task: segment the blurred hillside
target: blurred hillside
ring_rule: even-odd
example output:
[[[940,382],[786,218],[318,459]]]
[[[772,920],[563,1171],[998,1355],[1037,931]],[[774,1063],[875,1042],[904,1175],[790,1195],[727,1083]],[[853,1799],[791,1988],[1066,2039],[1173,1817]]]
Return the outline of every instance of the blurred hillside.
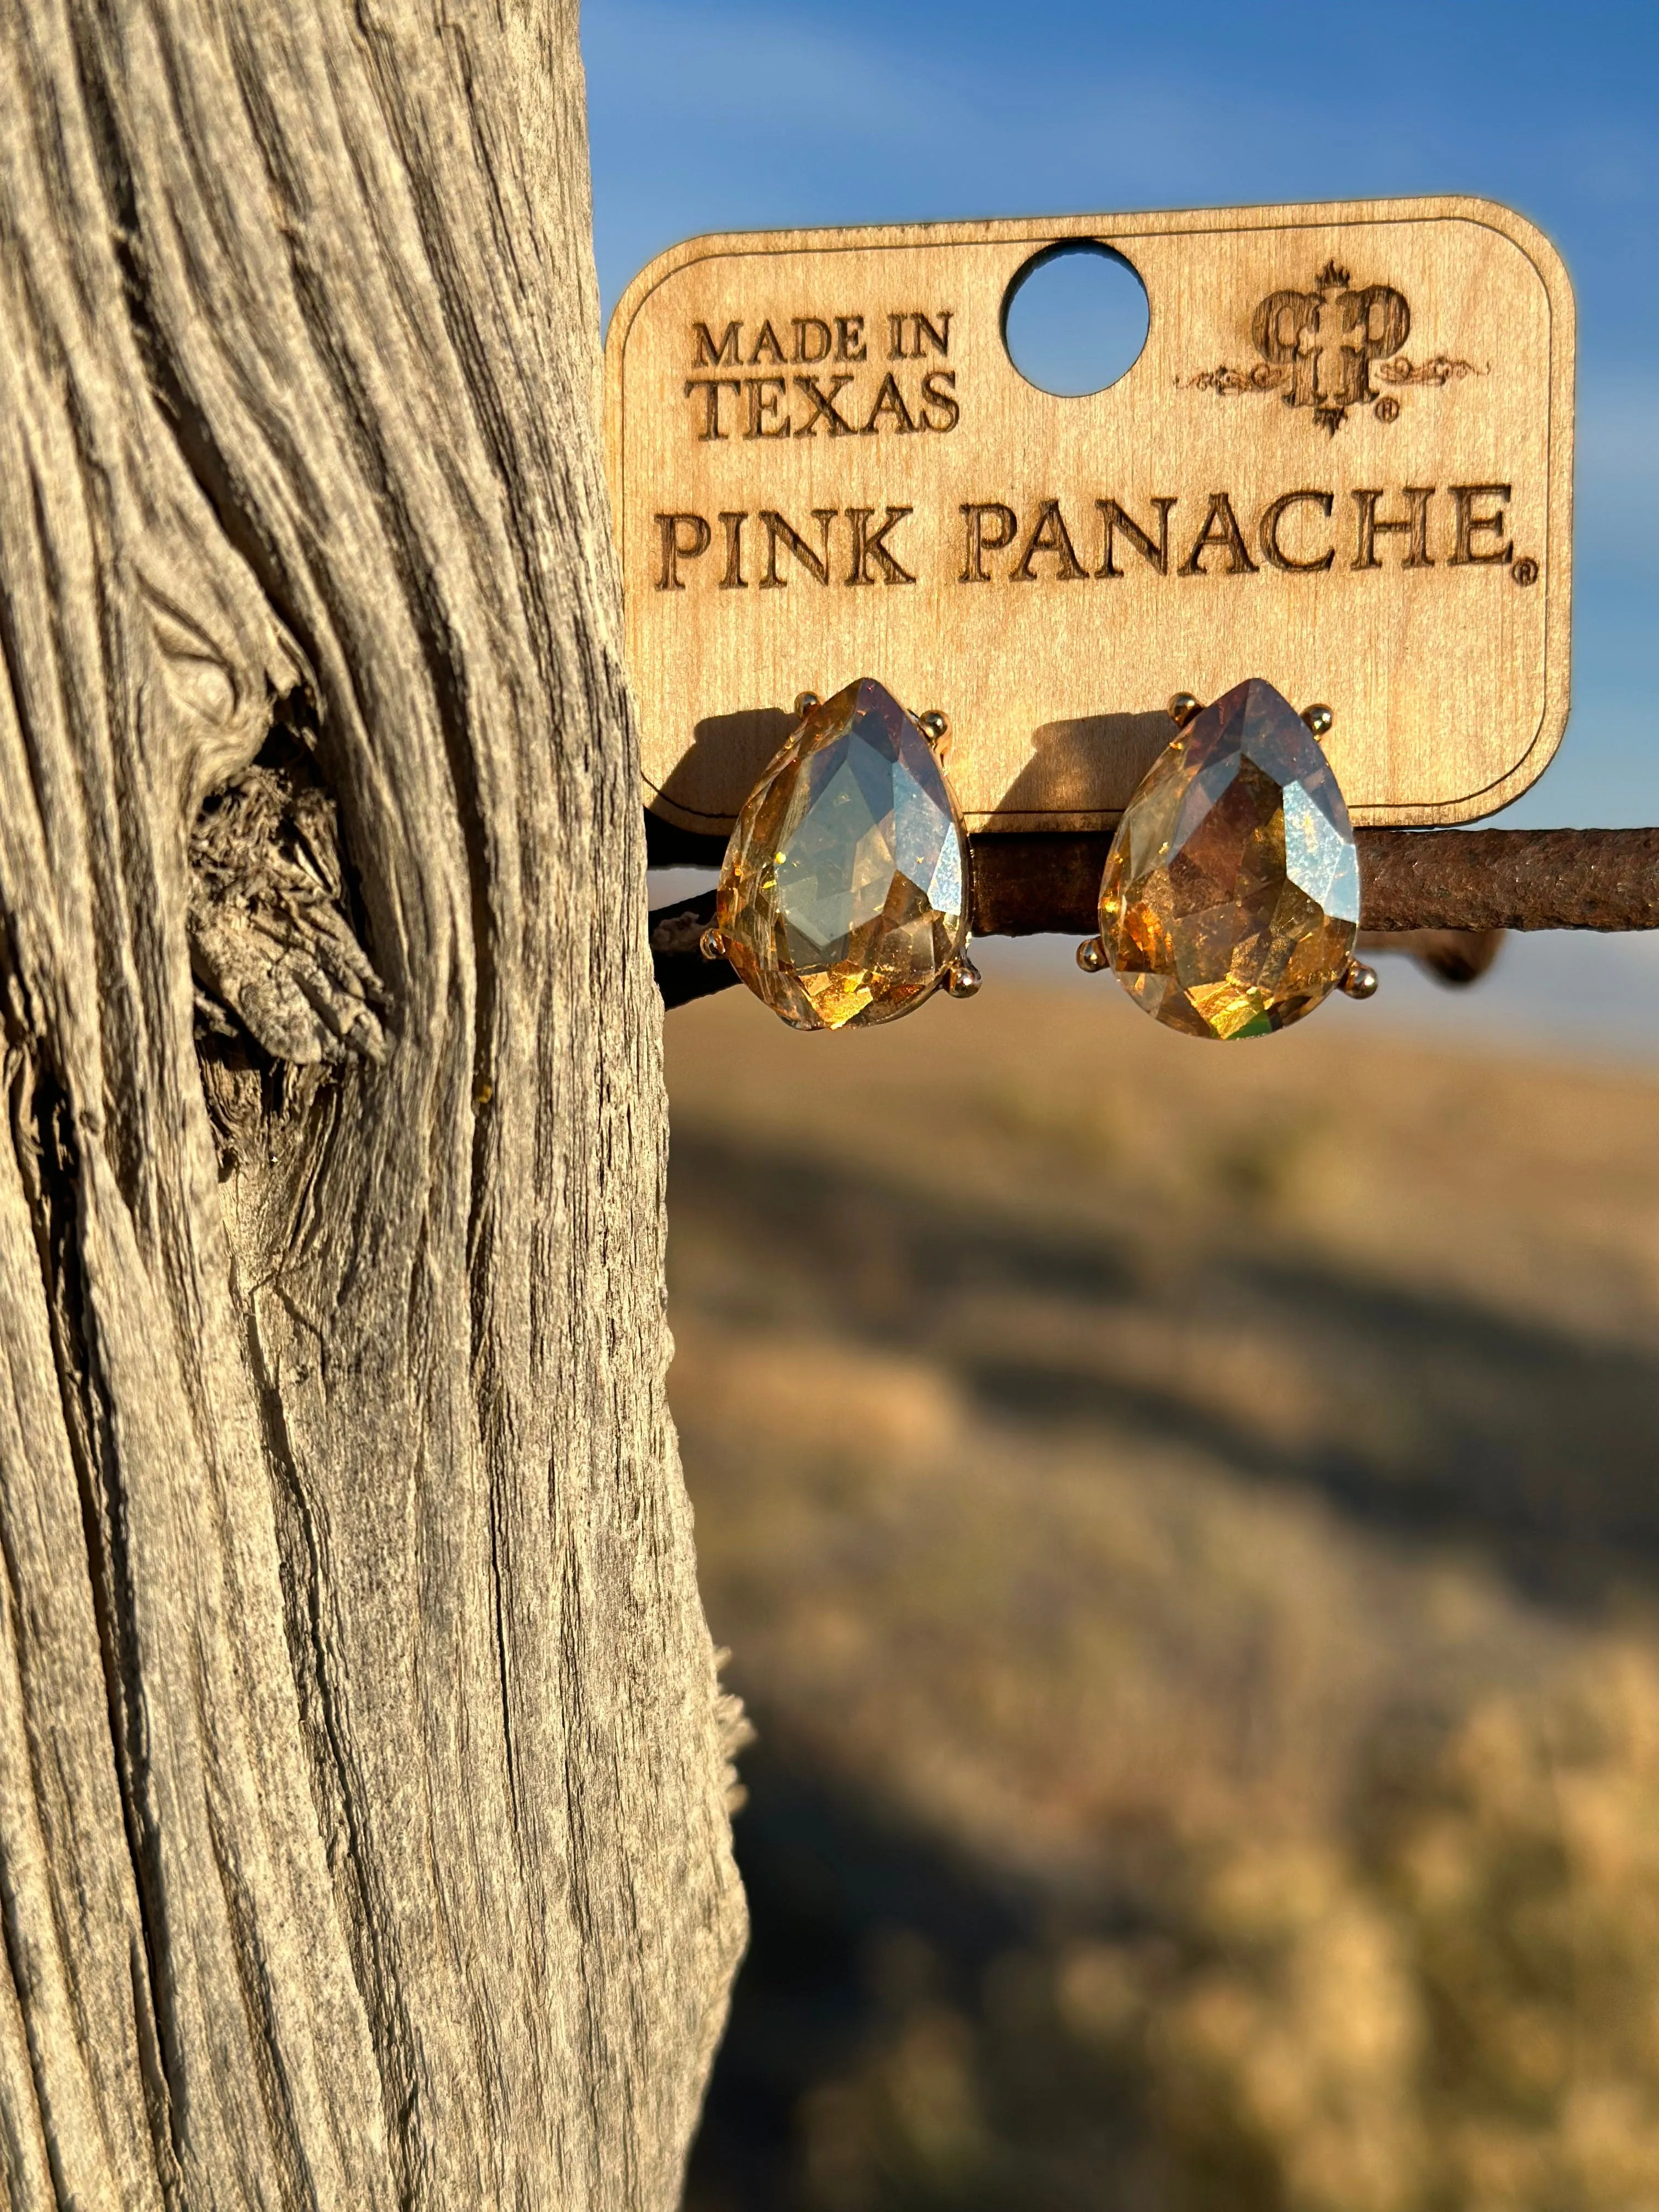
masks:
[[[670,1018],[672,1374],[711,1620],[757,1726],[738,1835],[755,1932],[692,2174],[694,2212],[1647,2212],[1659,2194],[1659,1079],[1423,1046],[1328,1014],[1279,1038],[1225,1049],[1166,1036],[1111,988],[1048,994],[1006,983],[879,1032],[799,1038],[735,991]]]

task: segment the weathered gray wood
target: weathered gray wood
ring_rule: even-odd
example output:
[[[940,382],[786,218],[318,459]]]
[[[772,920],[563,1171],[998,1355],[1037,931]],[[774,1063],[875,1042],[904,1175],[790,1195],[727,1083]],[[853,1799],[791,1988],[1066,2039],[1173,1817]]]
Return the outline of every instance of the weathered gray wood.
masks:
[[[0,1162],[0,2191],[12,2207],[654,2207],[672,2204],[743,1929],[724,1800],[733,1714],[719,1697],[662,1382],[663,1096],[645,922],[636,774],[595,425],[598,339],[574,4],[541,0],[498,11],[403,0],[20,0],[0,12],[0,863],[9,1118]]]

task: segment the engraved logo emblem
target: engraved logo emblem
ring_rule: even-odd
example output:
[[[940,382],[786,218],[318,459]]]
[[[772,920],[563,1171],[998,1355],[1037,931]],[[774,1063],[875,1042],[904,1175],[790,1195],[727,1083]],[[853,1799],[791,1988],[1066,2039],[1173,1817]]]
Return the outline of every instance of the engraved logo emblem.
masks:
[[[1223,364],[1185,380],[1192,388],[1213,391],[1221,397],[1279,391],[1286,405],[1311,410],[1313,421],[1334,437],[1352,408],[1367,406],[1384,423],[1398,419],[1401,403],[1392,389],[1378,392],[1375,386],[1437,387],[1487,370],[1442,353],[1415,365],[1402,350],[1413,326],[1410,306],[1402,292],[1385,283],[1354,286],[1349,270],[1332,259],[1319,271],[1311,290],[1276,290],[1255,305],[1249,331],[1260,361],[1245,370]]]

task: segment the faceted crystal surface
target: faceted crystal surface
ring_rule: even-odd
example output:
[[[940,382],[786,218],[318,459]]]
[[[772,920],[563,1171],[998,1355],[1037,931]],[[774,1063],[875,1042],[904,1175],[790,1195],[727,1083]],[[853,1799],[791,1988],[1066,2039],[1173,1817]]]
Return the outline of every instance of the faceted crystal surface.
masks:
[[[1146,775],[1121,821],[1103,878],[1099,924],[1115,973],[1132,996],[1162,1023],[1191,1035],[1232,1039],[1282,1029],[1312,1010],[1343,977],[1356,938],[1359,911],[1358,860],[1346,805],[1322,749],[1290,703],[1265,681],[1246,681],[1194,716]]]
[[[747,800],[726,848],[715,915],[728,957],[745,983],[788,1023],[805,1030],[881,1023],[909,1010],[936,988],[967,937],[966,847],[939,763],[914,720],[881,685],[867,678],[837,693],[808,714],[774,758]]]

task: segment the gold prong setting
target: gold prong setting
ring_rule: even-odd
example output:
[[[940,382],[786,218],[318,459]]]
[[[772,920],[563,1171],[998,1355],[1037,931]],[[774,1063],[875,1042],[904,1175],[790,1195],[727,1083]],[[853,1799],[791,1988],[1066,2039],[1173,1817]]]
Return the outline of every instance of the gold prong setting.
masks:
[[[860,678],[827,698],[805,690],[794,699],[797,723],[746,798],[726,849],[712,926],[699,939],[706,957],[727,959],[743,982],[793,1028],[816,1031],[885,1022],[908,1012],[939,988],[964,997],[978,988],[979,973],[966,958],[971,886],[966,832],[942,763],[951,725],[943,712],[912,713],[873,678]]]
[[[1300,1019],[1338,987],[1370,994],[1351,957],[1360,913],[1358,852],[1345,802],[1317,739],[1333,726],[1332,709],[1320,703],[1299,712],[1265,679],[1249,678],[1202,708],[1193,692],[1175,692],[1165,709],[1178,732],[1140,781],[1121,817],[1099,888],[1098,936],[1082,944],[1076,957],[1085,973],[1111,968],[1129,995],[1165,1027],[1223,1041],[1264,1035]],[[1223,792],[1233,811],[1208,836]],[[1289,903],[1280,895],[1287,884],[1299,895]],[[1236,931],[1222,917],[1240,916]]]
[[[917,725],[935,756],[942,764],[946,761],[951,749],[952,732],[948,715],[936,708],[925,711],[915,717]]]

